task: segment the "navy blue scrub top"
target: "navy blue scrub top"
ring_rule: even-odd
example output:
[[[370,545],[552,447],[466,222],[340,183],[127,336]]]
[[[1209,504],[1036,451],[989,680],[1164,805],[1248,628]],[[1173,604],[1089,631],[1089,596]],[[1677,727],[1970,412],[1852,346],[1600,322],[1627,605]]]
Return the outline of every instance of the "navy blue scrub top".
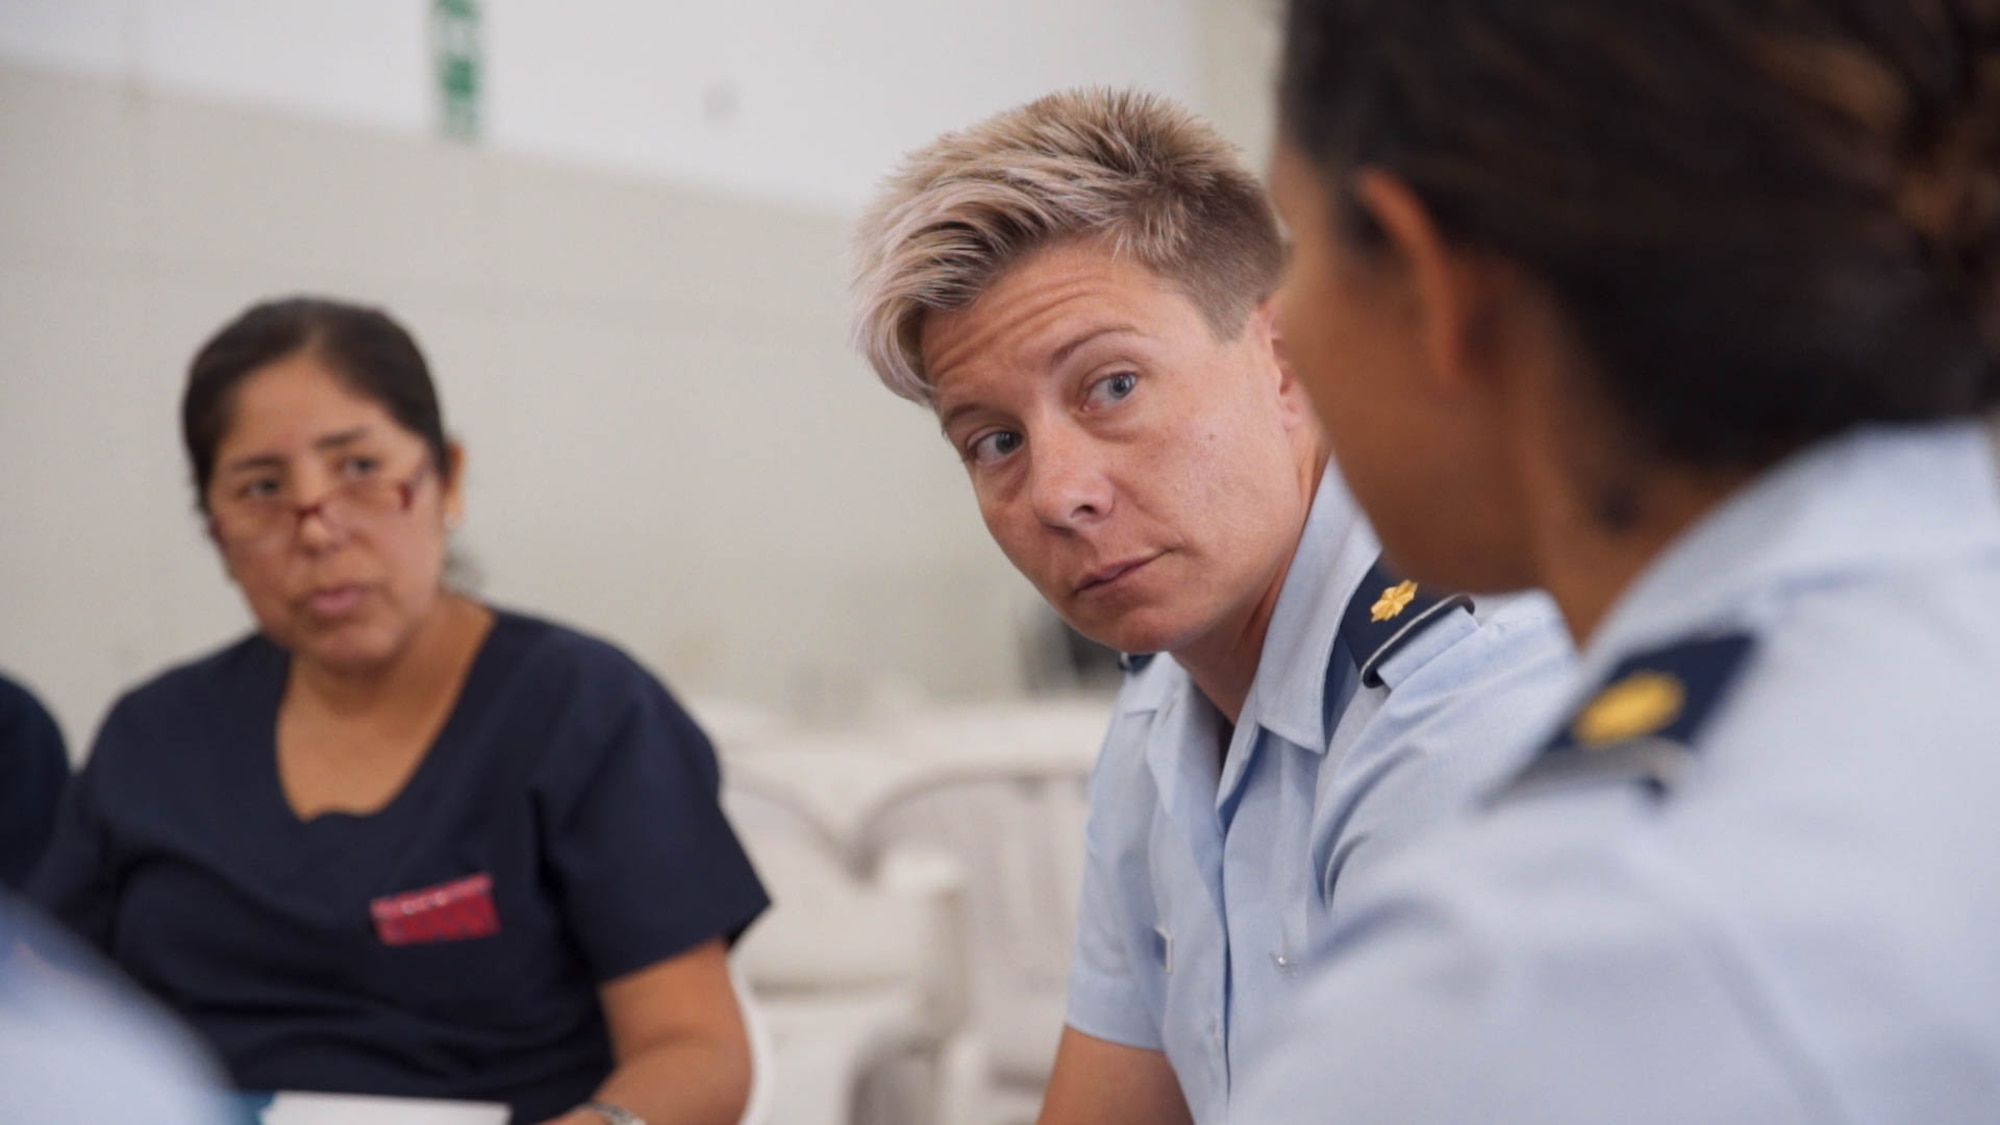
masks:
[[[0,888],[19,889],[34,869],[49,840],[70,771],[64,740],[53,718],[31,693],[6,677],[0,675]]]
[[[556,1115],[585,1100],[614,1066],[596,987],[718,937],[734,940],[769,901],[718,803],[719,771],[709,741],[659,682],[614,647],[546,622],[500,611],[445,725],[405,788],[374,815],[326,814],[301,822],[280,789],[274,738],[289,655],[257,635],[136,689],[114,706],[70,795],[30,894],[180,1014],[214,1046],[238,1086],[507,1101],[522,1123]]]

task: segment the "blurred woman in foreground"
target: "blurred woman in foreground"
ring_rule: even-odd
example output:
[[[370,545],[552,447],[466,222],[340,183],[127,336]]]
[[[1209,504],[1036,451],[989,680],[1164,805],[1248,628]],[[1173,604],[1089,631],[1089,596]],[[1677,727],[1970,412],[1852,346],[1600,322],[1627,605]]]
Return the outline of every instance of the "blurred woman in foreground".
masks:
[[[2000,1094],[2000,603],[2000,469],[1978,418],[2000,395],[2000,4],[1954,0],[1294,0],[1289,13],[1276,193],[1296,239],[1284,334],[1348,478],[1397,565],[1418,578],[1476,591],[1539,584],[1560,603],[1595,688],[1483,816],[1412,854],[1394,888],[1352,905],[1290,1037],[1263,1046],[1245,1121],[1988,1122]]]

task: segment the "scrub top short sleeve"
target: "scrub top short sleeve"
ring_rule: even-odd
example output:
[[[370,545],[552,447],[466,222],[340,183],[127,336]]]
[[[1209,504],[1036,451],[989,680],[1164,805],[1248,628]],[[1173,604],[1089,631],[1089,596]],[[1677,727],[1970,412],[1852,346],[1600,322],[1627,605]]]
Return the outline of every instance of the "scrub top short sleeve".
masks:
[[[718,801],[720,775],[710,742],[662,686],[643,676],[601,745],[556,761],[547,787],[549,826],[547,855],[575,934],[597,981],[606,982],[721,936],[732,944],[769,902]]]

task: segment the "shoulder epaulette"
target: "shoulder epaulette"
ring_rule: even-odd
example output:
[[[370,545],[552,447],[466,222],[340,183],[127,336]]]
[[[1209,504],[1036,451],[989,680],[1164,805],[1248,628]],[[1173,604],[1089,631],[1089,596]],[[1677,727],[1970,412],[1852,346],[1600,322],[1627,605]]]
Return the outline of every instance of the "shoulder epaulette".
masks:
[[[1693,763],[1692,743],[1740,673],[1754,642],[1749,633],[1729,633],[1688,640],[1628,657],[1563,725],[1528,766],[1500,791],[1502,796],[1578,782],[1623,781],[1643,783],[1664,795]]]
[[[1155,654],[1150,653],[1134,654],[1120,652],[1118,656],[1118,665],[1126,675],[1135,675],[1145,669],[1153,661]]]
[[[1364,687],[1381,687],[1380,666],[1391,655],[1428,628],[1446,619],[1453,612],[1470,612],[1472,601],[1461,594],[1432,595],[1424,592],[1418,583],[1394,576],[1378,562],[1371,567],[1345,609],[1339,635],[1353,655]]]

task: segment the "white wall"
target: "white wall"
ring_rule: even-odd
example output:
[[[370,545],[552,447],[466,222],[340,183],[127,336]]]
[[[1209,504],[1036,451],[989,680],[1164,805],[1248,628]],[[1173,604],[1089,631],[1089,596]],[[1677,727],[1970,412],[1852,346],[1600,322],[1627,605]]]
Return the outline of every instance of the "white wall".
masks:
[[[254,297],[312,289],[385,302],[414,328],[438,371],[450,425],[470,447],[470,513],[464,536],[495,600],[555,615],[619,640],[681,687],[788,707],[839,708],[843,696],[885,676],[951,696],[1018,691],[1017,612],[1026,594],[980,527],[960,470],[926,413],[885,393],[845,347],[844,219],[398,138],[0,65],[0,482],[0,660],[45,693],[73,740],[83,740],[118,687],[236,633],[247,621],[196,526],[175,430],[179,383],[194,346]]]
[[[732,0],[484,0],[486,138],[495,151],[566,159],[835,209],[857,206],[898,155],[936,134],[1064,85],[1132,82],[1192,102],[1201,101],[1202,14],[1196,0]],[[0,0],[0,58],[133,83],[148,89],[211,96],[348,123],[420,132],[433,121],[428,0]]]
[[[1250,146],[1261,144],[1267,80],[1239,73],[1268,46],[1269,0],[1033,0],[1005,4],[780,0],[708,5],[487,0],[491,145],[476,150],[429,140],[431,105],[421,0],[0,0],[0,573],[0,663],[44,693],[79,751],[115,691],[244,629],[245,615],[197,530],[174,425],[180,378],[198,341],[254,298],[309,289],[388,304],[431,353],[453,430],[469,444],[471,514],[463,536],[495,599],[612,636],[683,689],[824,716],[885,682],[961,699],[1022,690],[1018,643],[1032,595],[984,536],[959,469],[925,414],[884,393],[845,347],[844,254],[852,206],[902,150],[999,107],[1076,81],[1135,81],[1188,98]],[[700,112],[718,82],[735,88],[736,114],[718,123]]]
[[[1275,132],[1275,76],[1280,48],[1283,0],[1204,0],[1199,12],[1199,68],[1201,93],[1194,104],[1244,151],[1252,166],[1262,172],[1269,158]]]

